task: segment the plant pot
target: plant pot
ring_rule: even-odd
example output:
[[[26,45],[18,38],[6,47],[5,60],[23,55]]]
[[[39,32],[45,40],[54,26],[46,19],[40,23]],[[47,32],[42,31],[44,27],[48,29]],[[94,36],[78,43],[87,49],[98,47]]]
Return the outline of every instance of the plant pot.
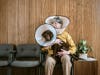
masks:
[[[87,54],[82,53],[84,54],[79,54],[79,58],[83,59],[87,59]]]

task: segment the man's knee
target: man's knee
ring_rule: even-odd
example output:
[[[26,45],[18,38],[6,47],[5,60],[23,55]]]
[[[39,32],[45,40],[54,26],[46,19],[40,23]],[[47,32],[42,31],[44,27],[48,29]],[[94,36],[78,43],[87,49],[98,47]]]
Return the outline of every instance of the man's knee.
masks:
[[[47,56],[46,60],[46,64],[51,65],[53,64],[54,66],[56,62],[55,59],[51,58],[53,57]]]
[[[68,55],[63,55],[61,58],[61,62],[65,61],[66,62],[70,62],[70,56]]]

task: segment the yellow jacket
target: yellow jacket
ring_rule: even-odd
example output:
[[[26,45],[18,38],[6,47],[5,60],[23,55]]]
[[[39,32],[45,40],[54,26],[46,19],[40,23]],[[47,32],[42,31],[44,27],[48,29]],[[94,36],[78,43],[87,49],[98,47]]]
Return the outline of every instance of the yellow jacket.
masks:
[[[69,33],[65,31],[61,34],[57,35],[57,38],[61,39],[63,41],[69,45],[69,49],[71,54],[74,54],[76,51],[76,47],[74,41],[73,42],[72,37],[68,34]],[[53,50],[51,50],[50,46],[45,48],[44,46],[42,49],[43,51],[48,50],[48,55],[49,55],[53,54]]]

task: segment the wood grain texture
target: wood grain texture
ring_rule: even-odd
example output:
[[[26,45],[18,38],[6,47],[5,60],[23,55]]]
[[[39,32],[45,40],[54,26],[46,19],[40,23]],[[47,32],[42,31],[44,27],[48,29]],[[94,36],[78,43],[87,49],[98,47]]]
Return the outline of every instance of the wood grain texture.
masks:
[[[87,43],[92,46],[94,50],[93,51],[93,52],[89,54],[92,55],[100,61],[100,54],[99,56],[100,44],[100,39],[99,41],[100,33],[100,29],[99,31],[100,25],[100,16],[99,18],[100,10],[100,1],[98,0],[0,0],[0,43],[10,43],[14,44],[31,43],[36,43],[34,36],[35,34],[36,28],[41,25],[45,23],[45,19],[49,16],[54,15],[59,15],[66,16],[70,19],[70,23],[68,27],[66,29],[71,35],[73,39],[75,42],[76,43],[81,39],[85,39],[89,42]],[[99,66],[98,70],[100,70],[100,65]],[[99,75],[100,73],[100,72],[98,73]],[[99,65],[100,63],[99,61]]]
[[[74,64],[74,75],[97,75],[98,63],[98,61],[75,61]]]

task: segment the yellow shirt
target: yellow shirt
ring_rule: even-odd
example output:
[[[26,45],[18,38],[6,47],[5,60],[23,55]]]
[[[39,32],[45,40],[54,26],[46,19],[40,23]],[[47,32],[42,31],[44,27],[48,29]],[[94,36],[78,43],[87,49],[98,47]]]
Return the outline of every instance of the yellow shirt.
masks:
[[[57,35],[57,38],[61,39],[63,41],[69,45],[69,50],[71,54],[74,54],[76,51],[76,47],[74,41],[73,42],[72,37],[68,34],[69,33],[65,31],[61,34]],[[47,49],[48,50],[48,55],[54,54],[53,53],[53,49],[52,51],[49,45],[48,47],[46,47],[46,49],[45,48],[42,48],[43,51],[46,50]]]

